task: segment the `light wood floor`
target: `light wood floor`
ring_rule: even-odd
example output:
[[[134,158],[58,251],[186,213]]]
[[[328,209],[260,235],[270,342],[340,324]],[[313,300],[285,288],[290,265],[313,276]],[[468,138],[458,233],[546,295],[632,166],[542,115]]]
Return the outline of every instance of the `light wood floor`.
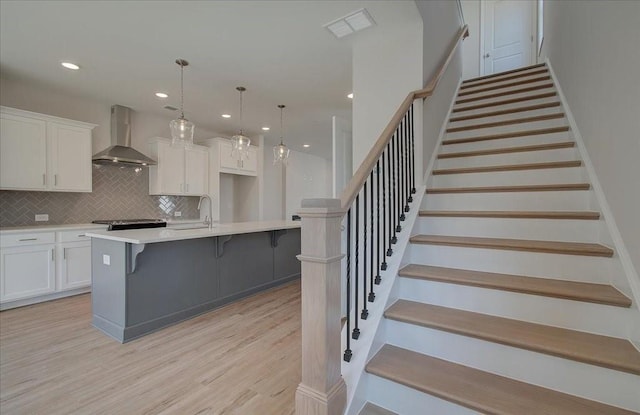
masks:
[[[200,414],[286,415],[294,413],[294,394],[301,377],[300,286],[298,281],[249,298],[122,345],[90,326],[91,310],[89,294],[2,312],[0,316],[0,411],[1,415],[30,414]]]

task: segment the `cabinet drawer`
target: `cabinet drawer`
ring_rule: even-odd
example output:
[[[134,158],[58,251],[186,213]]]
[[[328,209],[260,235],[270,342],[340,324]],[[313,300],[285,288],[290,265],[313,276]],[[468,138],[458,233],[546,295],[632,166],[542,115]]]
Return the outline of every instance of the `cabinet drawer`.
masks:
[[[91,231],[88,229],[77,229],[79,230],[59,231],[58,234],[58,242],[69,242],[86,241],[90,241],[90,237],[86,236],[86,232]],[[91,230],[96,230],[95,228]]]
[[[48,244],[55,243],[55,232],[30,232],[32,233],[8,234],[0,235],[0,245],[3,247]]]

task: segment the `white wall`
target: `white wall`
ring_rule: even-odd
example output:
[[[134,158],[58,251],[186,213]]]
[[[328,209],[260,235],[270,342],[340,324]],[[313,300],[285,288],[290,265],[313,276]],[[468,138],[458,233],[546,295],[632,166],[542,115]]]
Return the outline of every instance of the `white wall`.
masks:
[[[271,152],[265,151],[264,166],[264,220],[284,219],[285,215],[284,186],[285,173],[282,164],[273,165]]]
[[[397,1],[393,2],[371,2],[366,5],[378,25],[353,35],[353,90],[354,96],[352,108],[353,138],[353,170],[357,169],[380,134],[409,92],[423,87],[422,60],[422,20],[414,2],[410,1]]]
[[[480,0],[463,0],[461,1],[465,22],[469,27],[469,36],[465,41],[462,50],[463,67],[462,78],[468,79],[480,76],[480,11],[481,7]]]
[[[640,71],[639,35],[640,19],[640,2],[636,1],[544,1],[544,34],[543,55],[549,58],[584,140],[586,148],[635,269],[640,271],[640,183],[640,83],[637,78]]]
[[[286,219],[290,220],[292,215],[296,214],[300,208],[302,199],[317,198],[330,198],[332,191],[332,184],[331,163],[327,160],[317,156],[295,151],[291,151],[288,163],[286,167],[286,184],[285,188],[286,210]]]

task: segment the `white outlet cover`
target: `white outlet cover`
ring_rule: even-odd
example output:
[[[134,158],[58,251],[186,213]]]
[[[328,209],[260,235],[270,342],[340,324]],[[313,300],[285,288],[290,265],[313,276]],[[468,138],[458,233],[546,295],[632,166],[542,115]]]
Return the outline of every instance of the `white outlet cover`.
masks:
[[[175,217],[181,217],[181,211],[175,211],[174,214]]]
[[[103,264],[106,265],[110,265],[110,255],[103,254]]]
[[[49,215],[47,214],[36,214],[35,217],[35,221],[49,221]]]

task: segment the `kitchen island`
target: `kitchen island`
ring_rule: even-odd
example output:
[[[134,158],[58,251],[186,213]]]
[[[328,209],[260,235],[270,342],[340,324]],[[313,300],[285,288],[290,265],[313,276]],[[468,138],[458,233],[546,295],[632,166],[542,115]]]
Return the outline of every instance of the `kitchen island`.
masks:
[[[255,293],[290,281],[300,277],[300,263],[296,257],[300,252],[300,222],[284,221],[259,221],[216,225],[212,228],[178,229],[164,228],[86,232],[92,239],[92,301],[93,325],[118,341],[125,342]]]

